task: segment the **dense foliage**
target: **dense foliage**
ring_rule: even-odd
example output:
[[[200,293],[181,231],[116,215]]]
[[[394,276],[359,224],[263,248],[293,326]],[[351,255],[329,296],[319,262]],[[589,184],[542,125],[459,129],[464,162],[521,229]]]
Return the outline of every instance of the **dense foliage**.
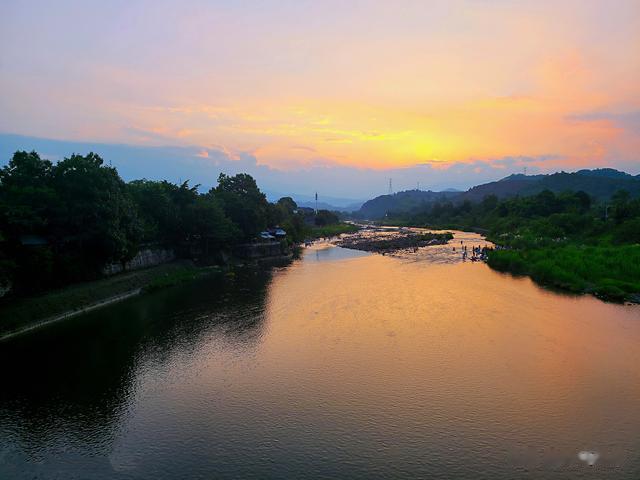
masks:
[[[520,274],[525,274],[542,283],[578,292],[592,292],[605,297],[619,299],[630,298],[640,291],[640,198],[632,199],[627,191],[621,190],[615,193],[607,203],[594,201],[589,195],[582,191],[557,194],[545,189],[536,195],[499,200],[495,195],[486,196],[481,202],[437,202],[408,213],[391,215],[388,223],[481,231],[503,248],[491,253],[488,263],[494,268]]]
[[[0,289],[12,284],[15,293],[26,293],[97,277],[106,263],[127,262],[144,246],[169,246],[187,257],[193,252],[208,255],[254,239],[258,233],[269,227],[281,226],[287,233],[287,242],[301,242],[310,232],[314,220],[324,226],[338,221],[331,212],[319,212],[310,219],[308,213],[299,212],[294,201],[288,196],[270,204],[251,176],[246,174],[231,176],[221,174],[217,186],[206,193],[199,193],[198,185],[192,186],[187,182],[178,185],[165,181],[136,180],[126,184],[115,169],[108,165],[96,154],[74,155],[55,164],[42,158],[35,152],[16,152],[10,162],[0,170]]]

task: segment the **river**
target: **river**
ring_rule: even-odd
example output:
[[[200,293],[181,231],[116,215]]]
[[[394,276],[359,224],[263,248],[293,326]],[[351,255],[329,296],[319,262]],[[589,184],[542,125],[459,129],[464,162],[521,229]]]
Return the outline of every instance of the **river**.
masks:
[[[114,479],[415,478],[609,478],[638,479],[640,471],[640,308],[547,291],[528,280],[495,272],[482,263],[462,262],[452,248],[461,238],[470,245],[481,243],[477,235],[458,233],[450,245],[427,247],[414,254],[384,256],[319,244],[304,250],[301,258],[269,272],[241,271],[234,276],[211,278],[141,296],[42,329],[0,344],[2,383],[0,391],[0,478]]]

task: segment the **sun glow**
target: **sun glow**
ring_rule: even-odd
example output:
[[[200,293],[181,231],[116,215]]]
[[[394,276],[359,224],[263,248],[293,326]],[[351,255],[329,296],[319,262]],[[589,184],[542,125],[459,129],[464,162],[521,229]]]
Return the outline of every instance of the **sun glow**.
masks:
[[[2,22],[2,35],[19,38],[22,15],[34,24],[33,35],[21,42],[0,42],[6,71],[0,78],[1,106],[0,130],[57,138],[155,145],[186,145],[229,152],[230,158],[252,153],[259,163],[283,169],[330,164],[377,168],[400,167],[419,163],[468,162],[514,156],[555,158],[555,167],[597,166],[614,161],[636,161],[640,143],[637,118],[640,106],[640,3],[623,0],[610,7],[596,1],[536,2],[478,2],[455,0],[449,1],[368,4],[367,8],[329,1],[313,5],[273,3],[269,8],[243,8],[241,13],[231,6],[190,5],[151,9],[137,3],[120,9],[93,6],[90,17],[99,19],[100,38],[82,45],[75,39],[84,32],[83,12],[43,6],[40,13],[17,9],[12,22]],[[55,27],[70,16],[82,27],[72,35]],[[152,20],[164,27],[160,33],[150,27]],[[33,47],[48,44],[48,50]]]

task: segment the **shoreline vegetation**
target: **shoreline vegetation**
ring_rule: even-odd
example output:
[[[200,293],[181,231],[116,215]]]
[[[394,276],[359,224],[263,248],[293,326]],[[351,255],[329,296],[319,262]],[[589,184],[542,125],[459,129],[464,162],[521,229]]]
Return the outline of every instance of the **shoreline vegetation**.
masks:
[[[632,197],[622,189],[605,202],[597,202],[585,192],[566,192],[558,194],[546,190],[531,196],[500,199],[494,195],[487,196],[480,202],[435,202],[409,212],[388,214],[384,224],[438,229],[457,229],[481,233],[498,247],[488,253],[487,263],[493,269],[515,275],[526,275],[540,285],[577,294],[591,294],[606,301],[640,303],[640,199]]]
[[[312,239],[326,238],[339,236],[340,234],[354,233],[360,230],[360,227],[354,224],[348,223],[339,223],[318,227],[313,227],[310,232],[307,238]]]
[[[406,232],[393,232],[392,234],[383,236],[372,236],[364,234],[360,234],[350,235],[337,241],[335,245],[345,248],[370,252],[379,253],[383,255],[396,252],[401,250],[414,249],[431,245],[438,245],[445,244],[453,238],[453,234],[449,232],[440,233],[426,232],[417,232],[410,231]]]
[[[290,258],[301,243],[308,239],[337,235],[357,230],[356,226],[342,222],[336,212],[299,207],[290,196],[271,203],[249,174],[219,175],[218,185],[205,192],[185,181],[180,184],[142,179],[124,182],[115,168],[108,165],[97,154],[73,155],[56,163],[43,159],[35,152],[18,151],[0,172],[0,336],[48,320],[70,316],[110,299],[114,301],[135,291],[150,291],[194,280],[208,274],[244,265],[265,265],[274,259]]]
[[[637,280],[640,263],[640,247],[636,245],[618,246],[594,246],[575,244],[566,244],[555,248],[507,249],[490,251],[487,262],[490,267],[496,270],[513,274],[529,276],[536,282],[542,285],[578,294],[592,294],[601,299],[620,302],[640,303],[640,284]]]

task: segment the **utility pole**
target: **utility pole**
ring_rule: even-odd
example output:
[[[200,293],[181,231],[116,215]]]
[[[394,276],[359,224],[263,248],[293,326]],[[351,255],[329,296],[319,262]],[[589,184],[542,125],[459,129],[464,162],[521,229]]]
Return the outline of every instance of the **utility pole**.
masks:
[[[318,194],[316,191],[315,196],[315,215],[319,214],[318,213],[318,209],[317,205],[318,201]]]

